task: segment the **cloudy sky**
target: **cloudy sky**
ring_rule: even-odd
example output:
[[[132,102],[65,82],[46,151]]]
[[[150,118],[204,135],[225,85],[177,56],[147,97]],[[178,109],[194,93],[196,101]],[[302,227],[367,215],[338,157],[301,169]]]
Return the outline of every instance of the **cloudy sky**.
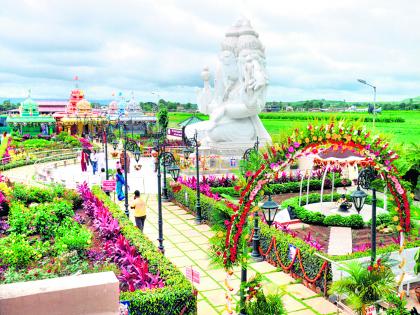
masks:
[[[372,90],[357,82],[356,78],[362,78],[378,86],[378,100],[397,100],[420,95],[420,0],[329,0],[260,1],[200,0],[180,1],[108,0],[0,0],[0,97],[24,97],[28,88],[32,88],[32,96],[36,98],[67,98],[73,85],[72,79],[77,74],[88,99],[110,99],[113,92],[123,91],[126,95],[133,91],[139,100],[156,100],[153,90],[166,99],[195,102],[196,89],[202,85],[199,73],[204,65],[215,68],[220,43],[227,28],[240,17],[249,18],[266,48],[267,62],[270,81],[268,100],[338,99],[353,100],[371,100]]]

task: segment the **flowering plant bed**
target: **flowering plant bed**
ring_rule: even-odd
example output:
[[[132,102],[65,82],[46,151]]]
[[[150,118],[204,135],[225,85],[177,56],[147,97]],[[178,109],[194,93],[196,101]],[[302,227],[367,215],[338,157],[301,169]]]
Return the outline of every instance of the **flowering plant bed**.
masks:
[[[98,272],[103,270],[104,264],[95,264],[88,256],[88,250],[91,246],[93,238],[91,231],[73,218],[75,209],[80,203],[77,194],[58,186],[46,189],[30,188],[20,184],[13,185],[8,182],[0,182],[1,194],[6,197],[2,202],[8,204],[8,210],[0,220],[0,282],[7,283],[42,279],[70,275],[76,273]]]
[[[95,206],[107,208],[110,215],[107,220],[117,219],[120,229],[120,233],[131,245],[136,247],[137,253],[147,262],[149,271],[152,275],[158,275],[164,285],[163,287],[159,286],[152,290],[140,290],[121,292],[121,300],[130,300],[130,311],[136,314],[154,314],[158,315],[163,314],[196,314],[196,292],[192,285],[181,272],[173,266],[166,257],[161,254],[153,243],[129,220],[121,209],[98,187],[94,187],[91,192],[86,195],[91,202],[97,204]]]

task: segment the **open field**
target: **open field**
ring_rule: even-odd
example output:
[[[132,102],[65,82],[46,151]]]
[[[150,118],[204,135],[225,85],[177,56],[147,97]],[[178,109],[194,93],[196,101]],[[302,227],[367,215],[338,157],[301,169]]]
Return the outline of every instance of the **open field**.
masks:
[[[420,111],[386,111],[381,114],[376,116],[378,121],[376,122],[374,127],[371,121],[365,123],[367,128],[372,132],[387,136],[394,145],[410,144],[411,142],[417,143],[420,138]],[[305,127],[309,122],[313,122],[315,119],[322,120],[327,120],[332,117],[343,118],[356,121],[361,118],[365,118],[371,120],[372,116],[366,113],[335,113],[279,112],[277,113],[262,113],[262,121],[269,133],[273,136],[277,135],[288,134],[292,129]],[[169,113],[170,121],[170,126],[176,128],[178,123],[190,117],[191,113]],[[199,114],[199,118],[208,119],[207,116]]]

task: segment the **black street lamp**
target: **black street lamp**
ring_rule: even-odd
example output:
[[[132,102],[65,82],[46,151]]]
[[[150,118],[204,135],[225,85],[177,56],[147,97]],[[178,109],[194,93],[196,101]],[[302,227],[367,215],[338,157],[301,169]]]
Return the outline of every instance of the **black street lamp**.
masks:
[[[163,146],[163,151],[161,154],[161,161],[163,165],[163,201],[169,201],[167,185],[166,176],[168,166],[169,167],[175,163],[175,159],[174,155],[170,152],[165,152],[166,148],[164,144]]]
[[[362,170],[359,175],[357,181],[358,185],[357,190],[352,193],[351,197],[358,213],[361,211],[364,205],[367,195],[365,192],[360,189],[360,187],[364,189],[372,189],[372,211],[371,234],[371,266],[373,266],[375,262],[376,258],[376,201],[377,203],[376,194],[376,189],[370,184],[377,178],[377,174],[373,167],[369,167]]]
[[[157,153],[157,173],[158,195],[158,238],[159,244],[158,248],[164,255],[163,236],[163,228],[162,205],[162,198],[161,177],[161,172],[160,167],[161,163],[161,159],[164,159],[165,153],[170,153],[162,151],[162,146],[161,142],[164,134],[165,136],[167,132],[159,132],[154,135],[155,140],[155,144],[154,149]],[[172,162],[168,167],[168,171],[176,182],[179,176],[180,168],[176,164],[174,157]]]
[[[279,206],[276,202],[271,199],[271,195],[269,195],[268,199],[261,207],[265,219],[270,228],[274,221],[279,208]]]
[[[197,130],[195,132],[193,138],[188,138],[185,133],[185,127],[183,127],[182,130],[182,137],[183,141],[186,146],[184,150],[184,155],[187,160],[188,158],[190,153],[192,153],[192,148],[195,147],[196,157],[196,195],[197,193],[196,202],[196,218],[195,220],[197,224],[201,224],[202,220],[201,210],[200,193],[200,185],[199,162],[199,158],[200,160],[199,151],[199,144]]]
[[[171,177],[175,180],[173,181],[177,181],[179,177],[180,170],[179,166],[174,163],[168,167],[168,170],[171,175]]]
[[[125,213],[129,218],[128,199],[128,181],[127,174],[128,176],[127,167],[127,130],[126,125],[123,125],[124,137],[124,170],[125,184],[124,188],[125,188]]]

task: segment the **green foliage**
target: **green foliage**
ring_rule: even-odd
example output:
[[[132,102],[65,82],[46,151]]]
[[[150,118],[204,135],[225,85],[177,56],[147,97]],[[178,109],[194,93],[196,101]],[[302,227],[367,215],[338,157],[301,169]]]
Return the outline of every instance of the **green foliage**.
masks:
[[[168,126],[169,120],[168,114],[168,110],[164,107],[161,107],[157,115],[157,120],[161,130],[166,130]]]
[[[415,264],[414,269],[415,274],[419,274],[420,272],[420,248],[416,253],[414,257]]]
[[[246,307],[245,308],[246,314],[251,315],[265,315],[269,314],[276,315],[280,315],[287,314],[283,306],[282,300],[282,296],[277,294],[271,294],[265,295],[263,291],[257,292],[256,298],[251,301],[246,303]]]
[[[356,261],[352,261],[343,266],[339,269],[347,273],[348,276],[334,282],[330,289],[330,293],[343,294],[347,296],[346,302],[361,314],[362,308],[366,306],[371,305],[382,299],[391,293],[395,286],[395,277],[391,269],[385,264],[374,264],[377,266],[377,270],[369,271],[367,267]]]
[[[61,132],[56,136],[56,140],[57,140],[71,147],[81,147],[81,144],[79,140],[74,137],[70,135],[66,132]]]
[[[396,294],[393,293],[386,296],[385,301],[389,303],[390,307],[386,309],[386,315],[411,315],[410,311],[406,308],[407,302],[407,301],[404,296],[401,298]]]
[[[334,215],[326,216],[319,212],[316,212],[305,209],[303,206],[299,206],[299,197],[294,197],[289,199],[288,199],[282,203],[282,207],[285,208],[288,206],[292,206],[297,216],[302,222],[312,224],[318,225],[333,226],[344,226],[354,228],[356,229],[364,227],[364,223],[362,218],[359,214],[355,214],[348,216]],[[320,194],[308,194],[308,203],[315,203],[320,201]],[[337,201],[342,195],[335,193],[333,196],[333,200]],[[302,204],[306,203],[305,197],[302,197]],[[350,196],[347,196],[347,199],[350,200]]]
[[[35,247],[32,247],[27,239],[22,235],[13,233],[8,236],[0,239],[0,259],[4,265],[5,264],[9,265],[12,267],[23,268],[29,265],[32,261],[38,254]]]
[[[136,245],[140,255],[148,261],[150,272],[154,274],[159,273],[160,277],[164,280],[165,287],[149,291],[143,291],[137,290],[133,292],[122,292],[120,296],[121,300],[130,300],[130,310],[135,314],[147,314],[153,315],[168,314],[178,315],[184,310],[184,314],[196,314],[196,296],[193,292],[193,287],[181,272],[164,256],[157,250],[154,244],[139,231],[126,216],[124,213],[99,187],[95,186],[92,190],[97,197],[104,202],[104,206],[108,207],[114,218],[118,219],[122,233],[131,243]]]
[[[62,223],[57,229],[55,237],[55,242],[54,246],[58,254],[68,251],[75,250],[79,252],[89,247],[91,243],[92,233],[85,227],[83,227],[70,218],[68,218],[62,222]]]
[[[56,277],[56,275],[52,273],[48,273],[48,272],[41,268],[34,268],[27,271],[26,273],[13,267],[9,267],[6,271],[5,270],[3,283],[13,283],[18,282],[31,281],[41,279],[45,279],[52,278]]]
[[[29,230],[29,227],[32,220],[33,214],[29,209],[25,207],[25,205],[19,202],[12,202],[10,206],[9,217],[8,223],[10,224],[9,232],[13,233],[22,234],[30,234],[34,232]]]
[[[29,139],[23,142],[22,142],[21,146],[26,150],[30,150],[34,148],[46,148],[50,147],[54,145],[54,143],[48,140],[44,139]]]

